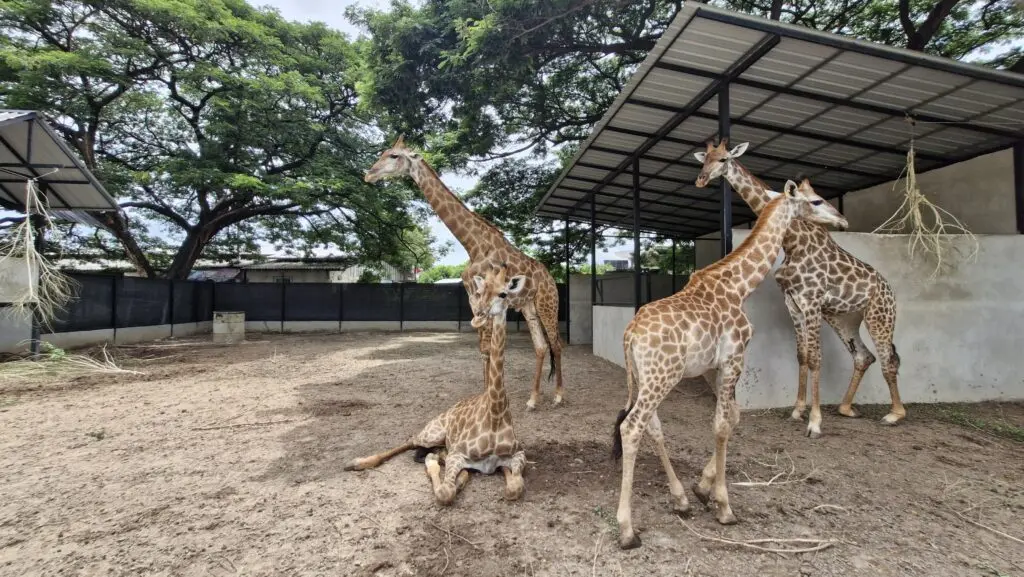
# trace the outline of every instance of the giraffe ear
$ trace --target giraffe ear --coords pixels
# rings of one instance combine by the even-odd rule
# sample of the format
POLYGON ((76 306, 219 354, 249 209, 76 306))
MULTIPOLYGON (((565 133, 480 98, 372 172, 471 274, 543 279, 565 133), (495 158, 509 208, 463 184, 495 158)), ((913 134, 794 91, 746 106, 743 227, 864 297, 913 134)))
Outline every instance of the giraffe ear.
POLYGON ((477 275, 473 277, 475 287, 477 292, 483 292, 485 285, 485 280, 482 276, 477 275))
POLYGON ((786 180, 784 191, 787 197, 796 198, 796 194, 797 184, 791 180, 786 180))
POLYGON ((705 160, 706 156, 706 152, 696 152, 695 151, 694 156, 699 162, 703 163, 705 160))
POLYGON ((511 278, 508 283, 507 287, 507 291, 510 295, 519 293, 525 285, 526 278, 525 275, 518 275, 511 278))
POLYGON ((394 147, 404 147, 404 133, 399 135, 393 146, 394 147))
POLYGON ((747 149, 749 145, 749 142, 745 142, 738 145, 731 150, 730 149, 729 156, 732 158, 736 158, 744 154, 747 149))

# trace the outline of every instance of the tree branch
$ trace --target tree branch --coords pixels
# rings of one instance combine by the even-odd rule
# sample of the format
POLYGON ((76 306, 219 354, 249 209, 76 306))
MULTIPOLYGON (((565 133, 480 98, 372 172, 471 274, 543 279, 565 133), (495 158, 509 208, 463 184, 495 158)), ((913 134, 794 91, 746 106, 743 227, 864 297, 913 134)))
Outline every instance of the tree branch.
POLYGON ((119 205, 122 209, 127 208, 135 208, 149 210, 157 213, 169 219, 186 231, 193 227, 186 219, 178 214, 169 207, 160 204, 148 202, 136 202, 124 202, 119 205))

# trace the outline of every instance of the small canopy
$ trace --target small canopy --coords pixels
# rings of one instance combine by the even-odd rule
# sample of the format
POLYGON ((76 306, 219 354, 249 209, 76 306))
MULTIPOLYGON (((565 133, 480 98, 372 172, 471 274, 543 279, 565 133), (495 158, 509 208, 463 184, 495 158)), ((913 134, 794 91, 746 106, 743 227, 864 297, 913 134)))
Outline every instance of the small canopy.
MULTIPOLYGON (((894 180, 905 167, 905 155, 913 136, 919 173, 1006 148, 1024 140, 1024 75, 990 69, 715 8, 688 1, 539 205, 537 216, 589 222, 591 197, 596 198, 595 222, 622 228, 633 228, 633 163, 638 161, 639 228, 687 240, 721 230, 719 186, 697 189, 693 184, 701 167, 691 153, 705 149, 705 142, 719 134, 722 111, 732 144, 751 142, 741 162, 774 188, 800 175, 809 177, 817 191, 828 198, 894 180)), ((733 210, 737 224, 754 219, 750 209, 734 195, 733 210)))
POLYGON ((0 110, 0 206, 13 210, 24 210, 26 181, 37 177, 41 190, 45 193, 51 211, 56 217, 99 225, 87 212, 118 210, 118 205, 93 175, 37 112, 21 110, 0 110))

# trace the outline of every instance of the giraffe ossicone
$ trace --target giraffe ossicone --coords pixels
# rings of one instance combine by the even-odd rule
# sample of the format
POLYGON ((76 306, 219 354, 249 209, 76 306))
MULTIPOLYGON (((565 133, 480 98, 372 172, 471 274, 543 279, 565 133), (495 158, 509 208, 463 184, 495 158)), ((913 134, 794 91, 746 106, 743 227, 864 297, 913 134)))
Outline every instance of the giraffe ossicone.
MULTIPOLYGON (((465 249, 470 259, 470 265, 462 274, 463 285, 469 296, 470 306, 475 315, 480 308, 469 270, 474 264, 486 258, 499 259, 508 264, 509 275, 526 275, 525 286, 509 303, 512 308, 522 313, 528 325, 535 353, 535 369, 531 396, 527 403, 527 408, 534 409, 541 398, 540 385, 545 357, 550 357, 551 369, 548 376, 549 381, 554 375, 556 381, 554 404, 559 405, 565 396, 561 364, 562 346, 559 335, 557 286, 546 267, 517 249, 507 240, 501 230, 471 210, 449 190, 421 155, 404 144, 404 136, 400 136, 392 146, 383 152, 363 178, 372 184, 383 179, 409 177, 415 182, 434 211, 465 249)), ((490 323, 477 324, 480 350, 484 358, 484 373, 486 379, 487 371, 490 323)))
POLYGON ((504 383, 504 356, 507 334, 506 315, 510 300, 525 288, 525 276, 507 277, 505 266, 495 266, 492 260, 486 259, 472 267, 475 295, 483 305, 481 311, 474 316, 474 323, 479 318, 491 321, 488 372, 484 393, 462 400, 427 424, 420 432, 405 443, 385 452, 352 460, 344 468, 348 470, 361 470, 376 467, 399 453, 414 449, 422 456, 437 502, 449 506, 468 481, 470 469, 488 475, 501 469, 505 472, 505 499, 518 500, 525 489, 522 474, 526 464, 526 456, 516 437, 504 383))
MULTIPOLYGON (((822 225, 801 219, 792 221, 783 242, 784 259, 774 276, 784 296, 784 300, 795 329, 799 370, 796 402, 792 414, 794 420, 802 421, 807 405, 808 379, 810 375, 811 410, 805 434, 814 439, 821 435, 821 416, 819 395, 821 351, 819 326, 824 319, 846 346, 853 358, 854 371, 838 410, 839 414, 850 417, 860 416, 851 406, 864 374, 876 358, 867 348, 860 335, 861 323, 866 326, 874 344, 890 394, 892 405, 881 424, 892 425, 905 418, 906 410, 901 401, 898 389, 899 356, 893 343, 896 314, 896 300, 890 284, 878 271, 840 247, 822 225)), ((727 138, 716 144, 709 140, 706 151, 693 154, 703 165, 694 185, 702 188, 717 178, 724 178, 755 213, 760 213, 769 200, 769 187, 740 164, 737 159, 747 150, 747 142, 728 150, 727 138)), ((797 185, 801 190, 813 193, 811 182, 805 178, 797 185)))
POLYGON ((744 302, 766 276, 779 253, 785 233, 794 218, 804 218, 845 228, 847 222, 836 209, 813 194, 789 182, 783 193, 769 202, 751 233, 734 251, 718 262, 696 272, 681 292, 642 306, 625 329, 623 340, 628 396, 625 408, 618 416, 614 432, 613 455, 622 458, 622 477, 617 518, 619 526, 619 546, 626 549, 640 546, 640 539, 632 524, 632 492, 635 461, 643 433, 650 434, 668 479, 674 509, 678 512, 688 512, 689 504, 682 485, 672 468, 656 409, 673 388, 684 378, 717 373, 718 388, 714 421, 715 449, 698 482, 691 488, 700 501, 717 505, 717 520, 723 524, 734 524, 736 518, 730 506, 725 480, 727 443, 732 430, 738 424, 739 412, 735 397, 735 388, 743 369, 745 352, 754 330, 743 308, 744 302))

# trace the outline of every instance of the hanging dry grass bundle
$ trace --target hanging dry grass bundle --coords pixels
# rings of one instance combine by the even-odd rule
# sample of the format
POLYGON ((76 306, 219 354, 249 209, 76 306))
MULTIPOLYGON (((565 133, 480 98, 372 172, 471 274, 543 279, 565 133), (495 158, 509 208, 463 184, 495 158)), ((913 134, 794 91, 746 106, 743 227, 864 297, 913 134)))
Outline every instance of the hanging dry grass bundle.
POLYGON ((35 178, 26 181, 24 219, 0 240, 0 292, 9 306, 4 308, 5 314, 21 316, 31 320, 33 309, 41 326, 51 328, 56 315, 74 295, 76 282, 65 275, 37 249, 35 226, 41 226, 44 230, 52 229, 52 220, 35 178))
MULTIPOLYGON (((949 271, 963 259, 975 260, 979 247, 978 240, 966 225, 946 210, 930 201, 921 191, 916 180, 914 141, 912 137, 907 154, 905 168, 894 184, 893 191, 903 182, 903 201, 894 214, 872 232, 884 234, 906 234, 908 238, 908 252, 911 259, 919 256, 934 265, 929 281, 949 271)), ((913 120, 907 119, 913 126, 913 120)))

